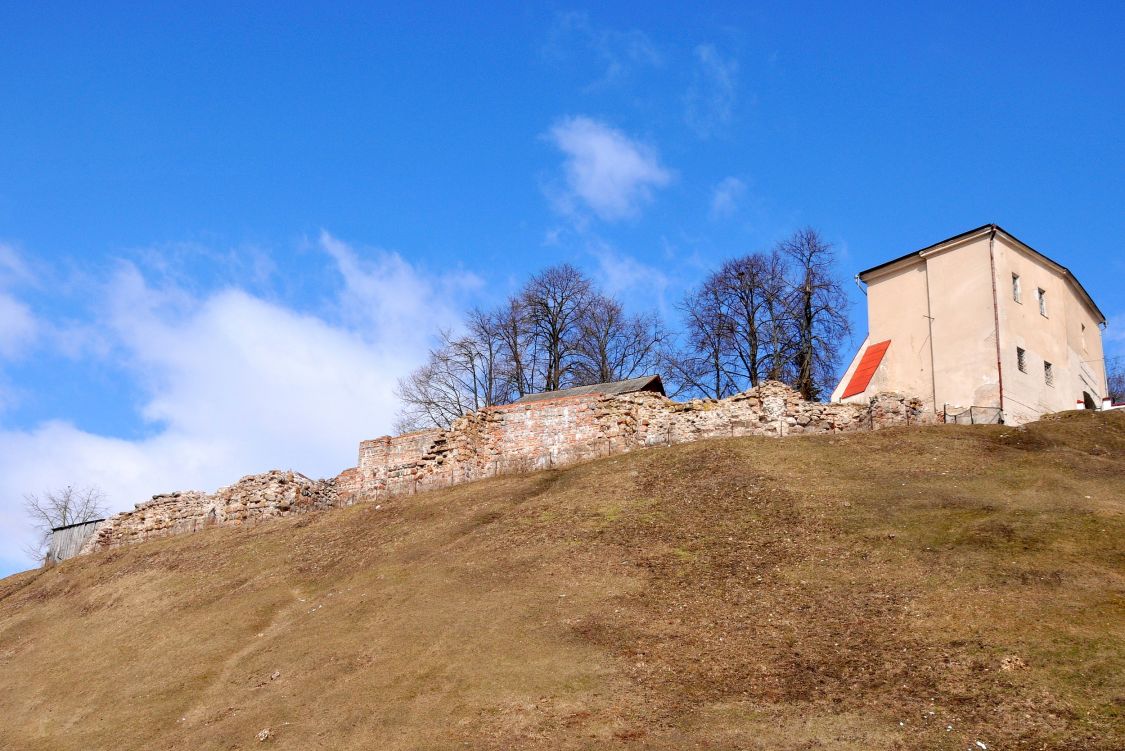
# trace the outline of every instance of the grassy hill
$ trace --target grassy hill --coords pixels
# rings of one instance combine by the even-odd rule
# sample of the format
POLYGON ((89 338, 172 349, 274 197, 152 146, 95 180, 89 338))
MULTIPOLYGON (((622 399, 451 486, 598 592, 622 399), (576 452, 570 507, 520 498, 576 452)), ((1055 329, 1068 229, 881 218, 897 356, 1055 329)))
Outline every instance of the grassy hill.
POLYGON ((506 478, 241 529, 217 529, 104 553, 0 580, 0 748, 11 749, 581 749, 978 749, 1125 748, 1125 414, 1066 414, 1024 428, 951 426, 793 439, 731 439, 643 451, 563 470, 506 478))

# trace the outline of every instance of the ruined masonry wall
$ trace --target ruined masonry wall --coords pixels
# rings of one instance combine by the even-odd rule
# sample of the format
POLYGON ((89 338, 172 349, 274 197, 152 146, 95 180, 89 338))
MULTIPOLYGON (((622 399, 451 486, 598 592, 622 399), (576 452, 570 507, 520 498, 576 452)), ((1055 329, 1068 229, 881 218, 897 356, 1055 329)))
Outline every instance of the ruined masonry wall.
POLYGON ((312 480, 296 472, 275 471, 247 477, 212 494, 190 491, 160 495, 104 522, 84 545, 83 553, 163 536, 197 531, 210 525, 238 525, 270 518, 427 490, 504 474, 562 466, 655 445, 675 444, 715 437, 796 435, 862 431, 934 421, 920 400, 895 394, 878 394, 868 405, 812 403, 782 383, 771 382, 723 400, 694 400, 682 404, 650 391, 616 396, 589 394, 490 408, 457 419, 449 429, 425 431, 361 442, 358 465, 329 480, 312 480))
POLYGON ((101 524, 83 547, 79 554, 165 536, 193 532, 212 525, 233 526, 338 505, 335 480, 312 480, 297 472, 274 470, 263 474, 248 476, 211 494, 195 491, 175 492, 153 496, 150 501, 137 504, 133 510, 115 515, 101 524))
POLYGON ((347 471, 348 480, 339 492, 357 500, 411 493, 504 474, 566 465, 648 446, 672 444, 717 437, 772 436, 863 431, 898 425, 918 424, 934 420, 920 400, 895 394, 878 394, 869 405, 809 403, 787 385, 769 381, 756 388, 722 400, 695 400, 680 404, 652 391, 615 396, 590 394, 490 408, 457 419, 449 429, 365 441, 360 446, 358 467, 347 471))

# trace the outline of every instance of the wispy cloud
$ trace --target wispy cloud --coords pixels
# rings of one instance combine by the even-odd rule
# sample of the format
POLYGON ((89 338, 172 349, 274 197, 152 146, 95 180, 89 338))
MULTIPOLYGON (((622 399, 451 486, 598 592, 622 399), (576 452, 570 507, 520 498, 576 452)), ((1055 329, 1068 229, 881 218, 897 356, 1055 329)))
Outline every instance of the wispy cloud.
POLYGON ((710 209, 710 215, 712 219, 719 219, 729 217, 737 211, 739 204, 746 192, 746 185, 744 181, 734 176, 728 176, 722 180, 713 188, 710 209))
POLYGON ((558 121, 546 136, 564 154, 563 173, 564 186, 551 185, 547 193, 561 212, 574 215, 584 206, 603 220, 614 221, 638 216, 643 206, 652 200, 656 189, 666 186, 673 180, 673 173, 662 164, 655 149, 602 122, 583 116, 575 116, 558 121))
POLYGON ((668 277, 661 269, 622 252, 605 241, 595 239, 590 245, 589 250, 597 260, 600 272, 598 276, 603 289, 611 295, 637 298, 635 302, 643 302, 639 307, 649 307, 662 301, 665 292, 671 283, 668 277))
POLYGON ((685 122, 700 138, 709 138, 724 131, 732 122, 738 94, 738 63, 734 58, 725 58, 713 44, 703 44, 694 49, 695 65, 692 82, 685 97, 685 122))
POLYGON ((9 380, 3 366, 8 363, 25 358, 43 336, 43 325, 30 306, 16 294, 15 288, 19 286, 34 286, 36 280, 20 254, 11 246, 0 243, 0 414, 17 402, 19 390, 9 380))
POLYGON ((542 52, 545 58, 555 62, 588 61, 593 60, 600 69, 598 77, 585 88, 589 91, 616 86, 628 80, 633 72, 640 69, 659 67, 662 63, 662 56, 657 47, 647 35, 637 30, 620 31, 593 24, 585 12, 570 12, 558 15, 551 31, 549 39, 542 52))
POLYGON ((53 421, 22 429, 0 427, 0 559, 14 560, 29 535, 18 506, 23 494, 66 485, 98 484, 119 510, 158 492, 190 488, 213 489, 247 474, 275 467, 295 469, 313 476, 329 476, 354 463, 357 441, 389 432, 397 406, 393 393, 396 379, 423 361, 430 338, 441 327, 455 325, 466 296, 480 284, 475 275, 460 273, 429 274, 390 251, 358 248, 323 232, 318 246, 334 263, 340 282, 328 312, 320 316, 302 312, 233 286, 202 295, 165 280, 155 282, 138 266, 125 262, 94 292, 104 302, 96 323, 110 343, 115 364, 143 393, 137 415, 153 428, 149 436, 135 441, 86 431, 67 421, 53 421))
POLYGON ((39 327, 38 322, 28 306, 13 296, 0 290, 0 356, 13 359, 17 357, 29 344, 35 340, 39 327))

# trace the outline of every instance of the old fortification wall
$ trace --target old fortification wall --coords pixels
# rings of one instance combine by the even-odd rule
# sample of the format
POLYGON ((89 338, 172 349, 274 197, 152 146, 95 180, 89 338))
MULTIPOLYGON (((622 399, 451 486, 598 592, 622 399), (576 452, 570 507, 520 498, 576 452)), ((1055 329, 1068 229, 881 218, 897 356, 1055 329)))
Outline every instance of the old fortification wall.
POLYGON ((680 404, 652 391, 614 396, 586 394, 490 408, 457 419, 449 429, 425 431, 361 442, 358 465, 329 480, 312 480, 298 473, 276 471, 247 477, 212 494, 190 491, 160 495, 104 522, 83 548, 83 553, 162 536, 196 531, 210 525, 236 525, 318 509, 406 494, 509 473, 562 466, 655 445, 674 444, 715 437, 795 435, 861 431, 934 421, 920 400, 895 394, 879 394, 868 405, 812 403, 782 383, 770 382, 723 400, 694 400, 680 404))
POLYGON ((154 538, 197 531, 211 525, 234 526, 287 515, 332 507, 338 503, 335 480, 313 480, 297 472, 274 470, 263 474, 247 476, 235 483, 209 494, 198 491, 175 492, 153 496, 150 501, 137 504, 133 510, 117 514, 103 522, 85 544, 81 553, 118 546, 154 538))
POLYGON ((615 396, 588 394, 491 408, 459 418, 450 428, 365 441, 360 445, 359 464, 338 487, 342 496, 363 499, 410 493, 513 472, 555 467, 654 445, 673 444, 709 438, 758 435, 773 436, 860 431, 932 421, 920 400, 893 394, 879 394, 869 405, 812 403, 782 383, 770 382, 724 400, 696 400, 680 404, 652 391, 615 396))

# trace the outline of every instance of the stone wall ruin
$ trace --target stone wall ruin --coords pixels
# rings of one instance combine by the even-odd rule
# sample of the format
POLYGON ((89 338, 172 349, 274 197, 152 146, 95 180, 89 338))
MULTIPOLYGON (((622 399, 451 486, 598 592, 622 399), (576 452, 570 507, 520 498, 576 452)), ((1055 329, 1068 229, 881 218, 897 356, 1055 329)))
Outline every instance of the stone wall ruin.
POLYGON ((723 400, 699 399, 681 403, 654 392, 638 392, 624 395, 584 394, 492 407, 459 418, 448 428, 362 441, 357 465, 328 480, 312 480, 296 472, 274 471, 242 478, 239 482, 210 494, 192 491, 160 495, 104 522, 82 549, 88 552, 158 537, 196 531, 211 525, 238 525, 320 509, 424 491, 505 474, 564 466, 651 446, 675 444, 717 437, 760 436, 776 437, 861 431, 933 422, 934 418, 919 399, 895 394, 878 394, 867 404, 809 402, 783 383, 769 382, 723 400))

